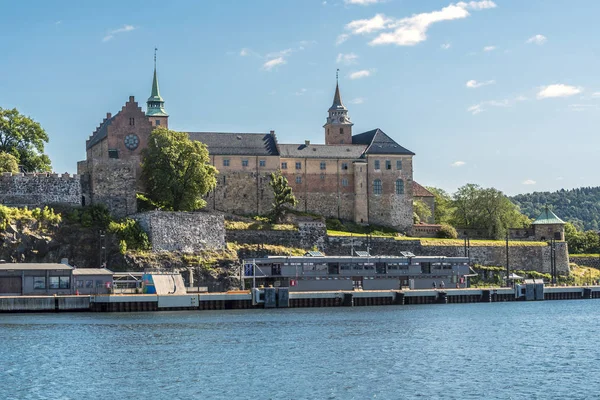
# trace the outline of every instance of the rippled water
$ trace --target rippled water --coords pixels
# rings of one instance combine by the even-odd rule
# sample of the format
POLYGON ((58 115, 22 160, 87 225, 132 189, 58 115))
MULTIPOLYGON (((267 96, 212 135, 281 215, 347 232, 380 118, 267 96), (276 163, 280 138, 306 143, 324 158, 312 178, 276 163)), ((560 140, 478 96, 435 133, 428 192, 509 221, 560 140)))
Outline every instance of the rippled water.
POLYGON ((599 326, 600 300, 520 303, 466 304, 309 309, 93 314, 42 314, 0 315, 0 399, 191 399, 195 398, 278 399, 398 399, 402 398, 495 399, 576 399, 599 398, 600 378, 599 326))

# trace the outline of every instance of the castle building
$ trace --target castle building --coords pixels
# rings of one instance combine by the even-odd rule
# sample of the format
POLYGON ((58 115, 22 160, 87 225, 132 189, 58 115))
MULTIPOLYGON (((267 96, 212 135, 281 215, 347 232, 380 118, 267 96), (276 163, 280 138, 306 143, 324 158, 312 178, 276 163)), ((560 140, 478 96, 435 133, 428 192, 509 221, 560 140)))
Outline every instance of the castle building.
MULTIPOLYGON (((190 138, 207 144, 211 162, 219 171, 216 189, 207 196, 208 207, 222 212, 242 214, 264 214, 270 211, 273 197, 269 182, 270 174, 279 170, 286 176, 298 201, 297 210, 360 223, 389 226, 406 232, 411 229, 413 221, 413 153, 400 145, 381 129, 374 129, 355 135, 348 108, 343 103, 338 82, 324 126, 325 144, 311 144, 309 140, 301 144, 280 143, 274 131, 257 133, 188 132, 190 138)), ((86 160, 78 162, 78 172, 82 177, 83 202, 106 204, 115 215, 127 215, 136 211, 135 191, 144 191, 140 184, 140 160, 151 131, 158 126, 168 127, 169 119, 160 92, 155 64, 151 93, 144 113, 132 95, 116 116, 108 114, 86 142, 86 160)))

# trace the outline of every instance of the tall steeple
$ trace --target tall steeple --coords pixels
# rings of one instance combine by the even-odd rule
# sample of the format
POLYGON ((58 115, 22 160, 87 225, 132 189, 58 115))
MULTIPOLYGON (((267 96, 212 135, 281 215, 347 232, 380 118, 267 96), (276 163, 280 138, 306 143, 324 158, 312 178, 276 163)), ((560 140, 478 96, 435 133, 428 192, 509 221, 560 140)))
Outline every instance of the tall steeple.
POLYGON ((155 48, 154 57, 154 71, 152 87, 151 95, 147 101, 147 108, 146 115, 150 117, 168 117, 168 115, 164 108, 164 100, 160 95, 158 81, 157 77, 156 60, 156 54, 157 48, 155 48))
POLYGON ((343 105, 339 87, 339 68, 336 72, 336 87, 333 102, 328 111, 328 117, 324 126, 325 130, 325 141, 327 145, 344 144, 352 144, 352 128, 353 124, 350 120, 348 113, 348 109, 343 105))

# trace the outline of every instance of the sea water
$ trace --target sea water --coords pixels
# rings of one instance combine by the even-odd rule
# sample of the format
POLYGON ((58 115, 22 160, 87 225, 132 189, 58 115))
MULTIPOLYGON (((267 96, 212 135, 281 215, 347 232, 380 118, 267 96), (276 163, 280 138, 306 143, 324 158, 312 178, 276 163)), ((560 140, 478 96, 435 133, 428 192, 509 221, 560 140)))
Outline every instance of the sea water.
POLYGON ((600 300, 573 300, 563 301, 298 309, 123 313, 0 314, 0 399, 387 399, 587 399, 600 397, 600 300))

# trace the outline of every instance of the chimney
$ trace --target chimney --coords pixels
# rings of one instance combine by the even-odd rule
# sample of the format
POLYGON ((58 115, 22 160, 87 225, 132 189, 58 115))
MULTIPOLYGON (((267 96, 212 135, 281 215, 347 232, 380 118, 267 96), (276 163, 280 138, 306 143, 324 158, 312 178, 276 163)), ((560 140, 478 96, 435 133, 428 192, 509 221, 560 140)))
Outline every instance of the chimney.
POLYGON ((108 119, 110 119, 112 116, 113 115, 109 112, 107 112, 106 117, 108 119))
POLYGON ((310 140, 305 140, 305 144, 306 146, 310 145, 310 140))
POLYGON ((65 265, 69 265, 69 261, 68 258, 62 258, 60 263, 65 265))
POLYGON ((129 102, 135 102, 134 96, 129 96, 129 102))
POLYGON ((273 135, 271 136, 275 135, 275 131, 274 130, 270 130, 270 135, 273 135))

